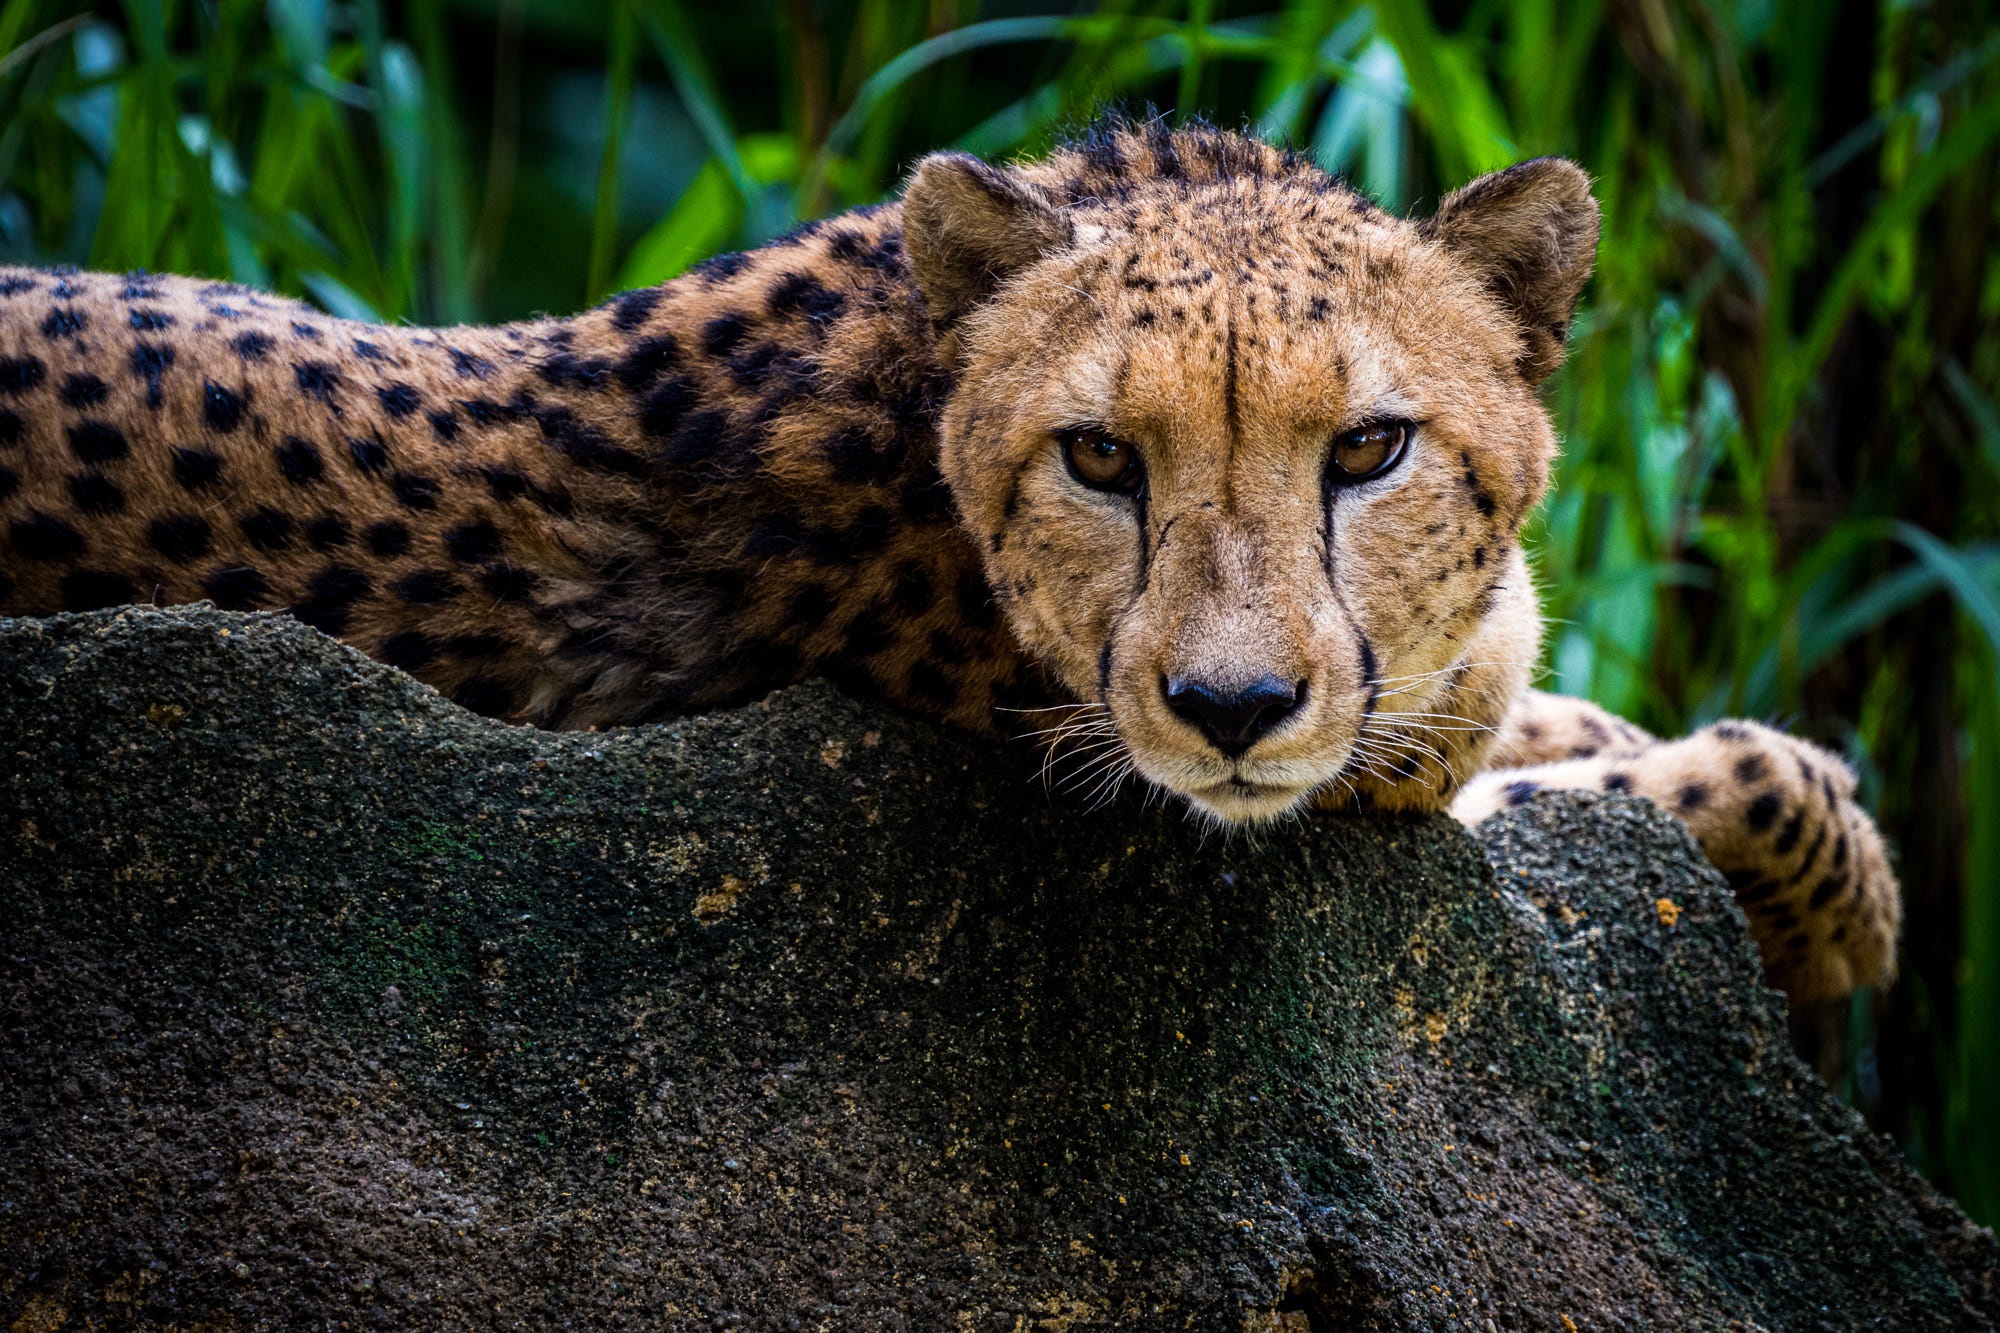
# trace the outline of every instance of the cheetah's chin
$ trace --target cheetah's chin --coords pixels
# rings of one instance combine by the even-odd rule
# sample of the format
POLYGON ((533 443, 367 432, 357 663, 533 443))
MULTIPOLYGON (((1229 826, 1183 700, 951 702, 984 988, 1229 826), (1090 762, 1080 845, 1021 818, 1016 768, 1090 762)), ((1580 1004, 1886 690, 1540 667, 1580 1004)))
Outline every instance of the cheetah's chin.
POLYGON ((1237 780, 1225 782, 1197 790, 1183 790, 1176 792, 1197 811, 1225 825, 1249 825, 1275 820, 1296 810, 1313 789, 1307 786, 1255 783, 1237 780))

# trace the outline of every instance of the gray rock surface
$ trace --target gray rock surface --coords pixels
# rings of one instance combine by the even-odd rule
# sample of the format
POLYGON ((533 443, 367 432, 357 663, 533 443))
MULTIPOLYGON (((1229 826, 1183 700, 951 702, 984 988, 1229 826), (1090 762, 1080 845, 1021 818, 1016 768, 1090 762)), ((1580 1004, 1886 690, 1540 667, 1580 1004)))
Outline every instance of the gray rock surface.
POLYGON ((1630 800, 1543 797, 1467 836, 1448 821, 1313 820, 1253 835, 1219 836, 1133 796, 1094 813, 1033 781, 1035 756, 956 738, 807 685, 740 712, 627 733, 549 735, 485 722, 290 621, 190 608, 0 623, 0 1326, 50 1328, 1211 1329, 1980 1329, 2000 1312, 1997 1250, 1798 1065, 1729 897, 1677 824, 1630 800))

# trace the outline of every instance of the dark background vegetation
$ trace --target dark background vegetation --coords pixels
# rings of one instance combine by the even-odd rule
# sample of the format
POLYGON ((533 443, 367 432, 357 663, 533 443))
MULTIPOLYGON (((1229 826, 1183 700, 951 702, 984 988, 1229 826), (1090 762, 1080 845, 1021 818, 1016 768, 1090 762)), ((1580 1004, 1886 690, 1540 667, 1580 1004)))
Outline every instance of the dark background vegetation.
POLYGON ((1845 1096, 1988 1224, 2000 1219, 2000 484, 2000 270, 1994 182, 2000 124, 2000 29, 1990 4, 1932 0, 1446 0, 1056 3, 853 0, 403 0, 140 0, 89 7, 62 0, 8 0, 0 10, 0 258, 207 273, 306 296, 339 315, 420 322, 489 321, 571 309, 775 235, 797 220, 884 197, 917 154, 948 145, 999 156, 1036 151, 1107 103, 1209 117, 1289 139, 1393 208, 1422 210, 1470 175, 1537 154, 1574 156, 1595 175, 1608 220, 1599 265, 1549 400, 1567 445, 1553 498, 1530 534, 1551 617, 1547 681, 1669 734, 1730 714, 1772 719, 1848 754, 1899 854, 1909 913, 1898 985, 1794 1016, 1794 1039, 1845 1096))

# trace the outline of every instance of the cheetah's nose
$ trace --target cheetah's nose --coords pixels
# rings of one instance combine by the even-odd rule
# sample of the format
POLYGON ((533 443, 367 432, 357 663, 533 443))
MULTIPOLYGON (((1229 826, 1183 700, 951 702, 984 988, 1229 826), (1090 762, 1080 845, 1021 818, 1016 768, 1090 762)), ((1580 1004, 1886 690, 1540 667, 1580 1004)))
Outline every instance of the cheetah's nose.
POLYGON ((1162 680, 1166 701, 1174 713, 1198 729, 1225 757, 1236 759, 1303 704, 1308 683, 1302 679, 1293 685, 1268 674, 1240 688, 1226 688, 1195 680, 1176 677, 1162 680))

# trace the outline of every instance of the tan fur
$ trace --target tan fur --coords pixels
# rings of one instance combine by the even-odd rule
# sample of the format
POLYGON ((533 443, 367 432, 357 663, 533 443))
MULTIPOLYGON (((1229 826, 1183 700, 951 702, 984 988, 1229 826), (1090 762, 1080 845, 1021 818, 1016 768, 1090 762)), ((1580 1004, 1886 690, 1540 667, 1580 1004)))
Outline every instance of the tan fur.
MULTIPOLYGON (((487 713, 546 726, 616 725, 731 705, 813 673, 989 734, 1056 726, 1225 822, 1309 808, 1472 811, 1464 783, 1496 762, 1559 760, 1529 735, 1553 706, 1525 690, 1541 629, 1517 533, 1545 490, 1556 441, 1535 389, 1554 367, 1595 246, 1597 210, 1578 168, 1547 159, 1473 182, 1422 223, 1390 217, 1305 163, 1238 135, 1157 125, 1107 127, 1041 161, 1001 170, 955 154, 921 163, 901 203, 842 216, 578 316, 486 329, 420 330, 349 325, 280 299, 190 279, 0 270, 0 614, 37 614, 138 600, 284 608, 487 713), (1183 678, 1231 691, 1265 679, 1301 693, 1281 723, 1229 758, 1166 695, 1183 678), (1132 444, 1147 478, 1135 495, 1088 490, 1067 470, 1057 438, 1086 424, 1132 444), (1402 462, 1375 481, 1328 489, 1328 452, 1341 432, 1385 419, 1415 423, 1402 462)), ((1763 940, 1776 977, 1858 985, 1886 967, 1886 953, 1864 954, 1833 926, 1810 928, 1811 966, 1763 940)), ((1697 762, 1609 719, 1650 796, 1697 762)), ((1780 855, 1682 810, 1719 865, 1805 872, 1780 855)), ((1893 880, 1870 877, 1876 919, 1893 936, 1893 880)))

